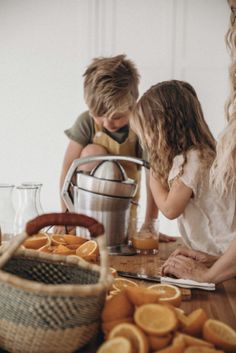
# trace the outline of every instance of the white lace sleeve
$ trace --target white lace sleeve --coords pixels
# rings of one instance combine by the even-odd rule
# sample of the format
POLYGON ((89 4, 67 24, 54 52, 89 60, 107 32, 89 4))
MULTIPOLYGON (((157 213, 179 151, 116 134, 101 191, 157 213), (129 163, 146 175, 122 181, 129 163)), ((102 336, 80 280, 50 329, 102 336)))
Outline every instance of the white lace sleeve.
POLYGON ((172 167, 170 171, 168 179, 169 185, 171 185, 176 178, 178 178, 187 186, 192 189, 195 195, 197 194, 201 168, 200 167, 200 161, 198 151, 194 150, 192 150, 188 152, 187 157, 187 162, 183 167, 184 159, 183 155, 179 155, 174 158, 172 167))

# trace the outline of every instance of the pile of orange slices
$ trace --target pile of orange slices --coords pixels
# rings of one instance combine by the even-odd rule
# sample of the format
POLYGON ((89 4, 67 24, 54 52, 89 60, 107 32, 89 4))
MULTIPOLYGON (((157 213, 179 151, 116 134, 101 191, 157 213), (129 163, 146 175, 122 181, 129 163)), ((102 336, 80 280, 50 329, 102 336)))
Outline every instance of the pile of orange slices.
POLYGON ((29 237, 23 244, 24 248, 37 250, 43 252, 62 255, 77 255, 85 260, 93 262, 97 262, 99 254, 99 251, 97 242, 93 240, 89 240, 78 236, 67 234, 64 235, 56 234, 39 233, 29 237))
POLYGON ((109 295, 104 307, 102 314, 102 329, 104 334, 105 340, 96 353, 147 353, 152 352, 157 353, 213 353, 236 352, 236 332, 229 326, 217 320, 209 319, 204 309, 198 308, 187 315, 183 310, 178 307, 181 303, 181 292, 178 287, 167 284, 159 284, 148 287, 139 286, 133 281, 116 277, 113 284, 111 291, 114 295, 109 295))

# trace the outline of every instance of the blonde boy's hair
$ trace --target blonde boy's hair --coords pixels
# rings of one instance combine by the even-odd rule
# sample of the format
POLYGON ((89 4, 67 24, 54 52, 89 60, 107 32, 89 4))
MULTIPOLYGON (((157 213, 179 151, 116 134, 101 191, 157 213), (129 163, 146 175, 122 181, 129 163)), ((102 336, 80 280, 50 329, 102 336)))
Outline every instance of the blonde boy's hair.
POLYGON ((226 45, 231 57, 231 62, 229 66, 230 92, 229 96, 225 104, 225 114, 228 124, 219 137, 216 150, 216 158, 212 166, 210 173, 210 181, 214 188, 219 192, 220 196, 232 191, 235 185, 236 179, 236 15, 235 10, 231 9, 229 28, 225 37, 226 45))
POLYGON ((128 60, 125 55, 120 55, 113 57, 107 57, 95 58, 91 64, 89 65, 84 74, 84 98, 92 115, 97 116, 109 116, 117 112, 124 112, 128 110, 132 110, 138 97, 139 74, 135 65, 132 61, 128 60))

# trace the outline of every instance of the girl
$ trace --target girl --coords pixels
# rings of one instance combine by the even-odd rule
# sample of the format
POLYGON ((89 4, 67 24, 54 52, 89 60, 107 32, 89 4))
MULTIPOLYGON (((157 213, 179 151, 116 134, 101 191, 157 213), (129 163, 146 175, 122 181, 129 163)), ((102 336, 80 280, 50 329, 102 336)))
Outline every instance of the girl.
POLYGON ((205 251, 212 255, 219 255, 225 251, 236 232, 235 201, 235 196, 231 193, 219 200, 218 194, 209 187, 209 171, 215 156, 215 141, 204 118, 200 103, 195 91, 191 85, 181 81, 173 80, 160 83, 150 88, 138 102, 134 115, 131 119, 132 126, 149 153, 151 167, 150 176, 150 187, 157 206, 164 215, 170 219, 177 218, 180 233, 186 245, 196 250, 205 251))

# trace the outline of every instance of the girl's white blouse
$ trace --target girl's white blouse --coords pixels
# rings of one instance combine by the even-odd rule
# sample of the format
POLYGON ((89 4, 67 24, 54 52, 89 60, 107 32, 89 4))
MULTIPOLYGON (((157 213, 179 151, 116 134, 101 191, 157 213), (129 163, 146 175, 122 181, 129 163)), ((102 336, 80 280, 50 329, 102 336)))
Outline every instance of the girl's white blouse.
POLYGON ((168 180, 170 186, 174 179, 178 178, 188 187, 192 189, 193 195, 186 207, 182 215, 178 217, 177 221, 180 233, 183 238, 185 243, 193 249, 203 251, 213 255, 218 255, 224 253, 230 242, 236 236, 236 216, 235 212, 236 200, 236 190, 230 193, 223 198, 220 198, 216 191, 209 187, 209 171, 202 167, 202 163, 198 150, 190 150, 187 155, 187 163, 182 167, 184 159, 183 155, 179 155, 174 158, 172 167, 169 174, 168 180))

